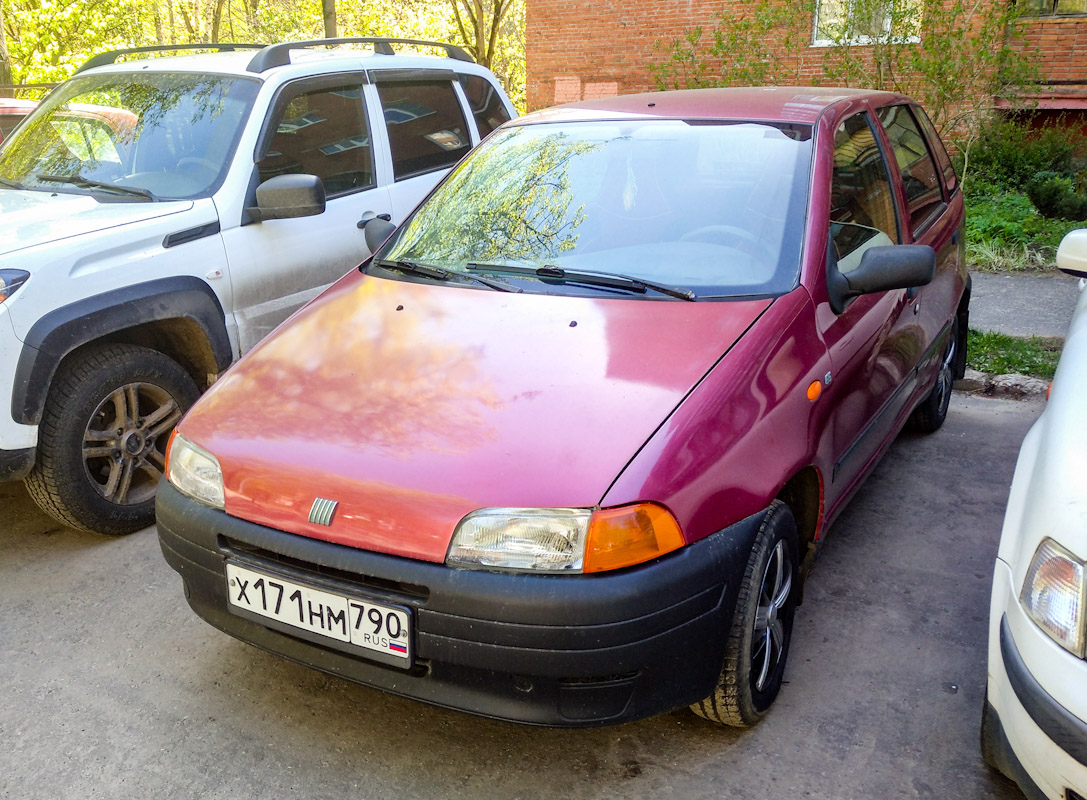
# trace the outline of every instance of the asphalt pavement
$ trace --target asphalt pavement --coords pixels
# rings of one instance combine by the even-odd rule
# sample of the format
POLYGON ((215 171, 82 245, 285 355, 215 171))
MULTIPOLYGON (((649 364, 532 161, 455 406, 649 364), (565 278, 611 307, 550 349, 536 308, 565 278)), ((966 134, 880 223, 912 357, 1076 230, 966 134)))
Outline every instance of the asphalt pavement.
POLYGON ((998 332, 1017 337, 1064 337, 1079 296, 1079 280, 1056 271, 1049 271, 1042 273, 972 273, 972 291, 970 309, 970 327, 978 330, 998 332))

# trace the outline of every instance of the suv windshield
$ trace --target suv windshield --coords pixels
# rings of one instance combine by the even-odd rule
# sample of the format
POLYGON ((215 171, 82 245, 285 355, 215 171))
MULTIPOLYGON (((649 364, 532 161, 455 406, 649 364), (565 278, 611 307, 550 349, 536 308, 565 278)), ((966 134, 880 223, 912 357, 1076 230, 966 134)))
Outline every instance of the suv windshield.
POLYGON ((502 129, 476 150, 407 221, 374 260, 383 265, 426 265, 469 274, 493 273, 527 291, 556 291, 595 294, 625 291, 617 282, 580 281, 589 272, 623 276, 672 288, 672 293, 648 291, 655 300, 681 296, 688 289, 700 298, 781 294, 794 288, 798 275, 811 157, 811 126, 773 123, 647 120, 535 124, 502 129))
POLYGON ((0 149, 0 182, 3 186, 94 195, 101 200, 136 200, 193 198, 210 194, 222 180, 259 85, 257 81, 212 75, 177 73, 124 73, 74 78, 51 95, 0 149))

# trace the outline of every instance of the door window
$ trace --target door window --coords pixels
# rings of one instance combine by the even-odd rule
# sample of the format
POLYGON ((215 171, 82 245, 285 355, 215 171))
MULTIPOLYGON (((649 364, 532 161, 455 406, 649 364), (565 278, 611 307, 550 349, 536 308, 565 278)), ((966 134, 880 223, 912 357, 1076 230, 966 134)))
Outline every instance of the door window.
POLYGON ((921 131, 908 106, 896 105, 879 109, 878 114, 889 140, 902 177, 912 229, 916 233, 927 224, 943 203, 942 192, 935 162, 921 131))
POLYGON ((378 86, 392 154, 395 180, 399 180, 451 166, 459 161, 471 147, 468 127, 451 81, 427 81, 423 82, 381 82, 378 86))
POLYGON ((949 156, 932 122, 924 110, 915 106, 912 111, 923 128, 932 151, 936 158, 940 169, 944 177, 944 183, 948 193, 953 193, 958 184, 956 172, 949 156))
POLYGON ((874 246, 895 244, 898 240, 897 225, 888 167, 864 112, 846 119, 836 130, 831 194, 830 229, 840 271, 846 273, 857 267, 865 250, 874 246))
POLYGON ((322 179, 328 198, 374 186, 374 178, 371 143, 360 85, 350 85, 299 92, 280 101, 273 121, 274 131, 258 164, 259 176, 262 182, 277 175, 296 173, 316 175, 322 179))
POLYGON ((511 118, 494 85, 482 77, 474 75, 460 75, 460 81, 470 105, 481 138, 485 137, 496 128, 511 118))

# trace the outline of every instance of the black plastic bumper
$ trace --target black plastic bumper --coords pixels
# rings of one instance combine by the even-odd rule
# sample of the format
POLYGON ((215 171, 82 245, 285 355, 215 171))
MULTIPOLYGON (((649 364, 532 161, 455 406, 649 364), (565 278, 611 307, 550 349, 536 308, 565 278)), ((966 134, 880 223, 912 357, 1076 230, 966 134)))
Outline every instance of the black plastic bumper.
POLYGON ((20 480, 30 472, 35 462, 36 452, 35 448, 14 450, 0 450, 0 482, 6 482, 20 480))
POLYGON ((160 543, 167 562, 183 576, 188 603, 205 621, 238 638, 302 664, 391 693, 474 714, 533 724, 575 727, 634 720, 688 705, 710 694, 719 677, 738 587, 763 515, 754 515, 720 532, 648 564, 608 574, 556 576, 501 573, 461 569, 345 547, 260 526, 199 505, 163 482, 158 491, 157 518, 160 543), (414 620, 413 664, 409 670, 387 665, 272 629, 228 611, 225 565, 227 557, 277 572, 291 579, 343 593, 410 607, 414 620))
POLYGON ((1001 618, 1000 633, 1000 648, 1005 670, 1014 691, 1023 707, 1038 726, 1049 738, 1056 745, 1082 765, 1087 765, 1087 724, 1063 706, 1034 678, 1015 645, 1007 617, 1001 618))

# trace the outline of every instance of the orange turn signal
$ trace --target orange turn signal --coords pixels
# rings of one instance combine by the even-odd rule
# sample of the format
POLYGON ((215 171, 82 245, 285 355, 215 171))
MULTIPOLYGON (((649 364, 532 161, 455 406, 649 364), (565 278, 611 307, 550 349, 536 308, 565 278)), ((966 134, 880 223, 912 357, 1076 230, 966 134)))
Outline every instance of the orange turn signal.
POLYGON ((598 510, 594 512, 590 522, 583 568, 584 573, 612 570, 644 562, 677 549, 686 543, 677 521, 667 510, 655 504, 643 503, 634 505, 598 510))
POLYGON ((821 396, 822 388, 822 381, 814 381, 809 386, 807 390, 807 397, 809 401, 814 402, 821 396))

